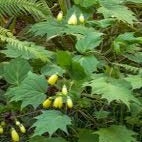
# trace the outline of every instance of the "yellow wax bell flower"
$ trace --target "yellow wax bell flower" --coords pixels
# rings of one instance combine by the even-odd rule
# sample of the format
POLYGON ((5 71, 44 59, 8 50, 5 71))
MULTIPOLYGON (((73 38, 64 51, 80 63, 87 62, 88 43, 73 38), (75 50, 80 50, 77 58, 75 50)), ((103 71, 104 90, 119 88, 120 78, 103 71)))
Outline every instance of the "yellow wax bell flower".
POLYGON ((62 89, 62 93, 63 95, 67 95, 68 91, 66 85, 63 85, 62 89))
POLYGON ((71 98, 69 96, 67 99, 67 106, 68 108, 72 108, 73 107, 73 103, 71 98))
POLYGON ((85 21, 84 15, 82 13, 79 18, 80 23, 84 23, 85 21))
POLYGON ((42 105, 43 105, 43 108, 49 108, 50 107, 52 102, 51 97, 50 97, 44 101, 42 105))
POLYGON ((62 21, 63 17, 63 13, 64 12, 60 11, 57 16, 57 21, 62 21))
POLYGON ((77 25, 77 18, 75 13, 69 18, 68 23, 70 25, 77 25))
POLYGON ((3 134, 4 131, 2 126, 0 126, 0 134, 3 134))
POLYGON ((57 81, 58 80, 58 76, 59 75, 55 74, 51 76, 50 76, 48 80, 48 82, 50 85, 54 85, 57 81))
POLYGON ((61 108, 63 105, 63 100, 61 96, 57 96, 59 97, 56 97, 53 103, 53 107, 57 108, 61 108))
POLYGON ((11 133, 11 137, 14 142, 19 142, 20 140, 19 136, 15 129, 13 128, 12 127, 11 133))
POLYGON ((21 133, 26 133, 26 129, 23 124, 20 124, 19 126, 21 133))
POLYGON ((20 122, 16 120, 15 124, 18 126, 21 124, 20 122))

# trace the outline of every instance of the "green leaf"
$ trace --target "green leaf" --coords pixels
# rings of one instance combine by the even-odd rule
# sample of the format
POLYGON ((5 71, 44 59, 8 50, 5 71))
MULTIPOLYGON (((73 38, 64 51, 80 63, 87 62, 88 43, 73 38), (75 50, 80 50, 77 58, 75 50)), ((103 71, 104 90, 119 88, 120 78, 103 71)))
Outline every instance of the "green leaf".
POLYGON ((86 22, 89 24, 89 25, 102 28, 106 28, 114 24, 115 22, 116 24, 116 20, 112 18, 106 18, 108 19, 96 20, 86 22))
POLYGON ((108 99, 107 100, 109 103, 115 100, 120 101, 124 103, 128 106, 129 109, 130 107, 130 103, 131 101, 139 103, 139 102, 133 95, 131 89, 131 85, 130 87, 129 83, 125 82, 125 80, 111 79, 112 78, 103 77, 99 77, 99 75, 93 78, 95 79, 93 80, 87 85, 92 87, 92 94, 100 94, 102 98, 108 99))
POLYGON ((112 125, 111 127, 107 128, 102 128, 95 132, 95 134, 98 134, 99 136, 99 142, 137 142, 136 138, 132 137, 137 134, 131 130, 128 130, 125 126, 117 125, 112 125))
POLYGON ((38 120, 34 123, 33 127, 36 127, 34 134, 34 136, 39 135, 39 136, 47 132, 51 135, 50 136, 59 129, 67 133, 67 125, 71 125, 71 120, 68 116, 63 114, 59 111, 53 110, 46 110, 48 111, 43 111, 43 113, 35 118, 38 120))
POLYGON ((98 12, 103 14, 105 18, 114 17, 115 17, 119 20, 132 25, 134 21, 137 21, 136 17, 135 17, 133 12, 129 10, 126 6, 124 6, 122 2, 115 0, 99 0, 100 4, 101 7, 98 10, 98 12))
POLYGON ((138 89, 142 87, 142 76, 140 75, 129 75, 129 76, 125 78, 125 80, 131 83, 133 89, 138 89))
POLYGON ((135 52, 137 53, 128 54, 130 53, 126 53, 122 56, 124 56, 130 60, 140 64, 142 63, 142 52, 135 52))
POLYGON ((21 109, 22 108, 23 108, 29 105, 31 105, 35 108, 36 108, 44 101, 46 97, 45 93, 47 89, 48 85, 46 79, 45 80, 44 76, 40 76, 33 73, 29 72, 27 77, 24 79, 20 85, 20 86, 10 89, 11 90, 7 93, 12 97, 11 100, 12 101, 22 101, 21 109))
POLYGON ((74 60, 79 62, 82 66, 86 72, 87 74, 91 74, 93 72, 97 70, 97 66, 99 62, 98 61, 95 57, 96 56, 89 55, 91 56, 85 56, 77 55, 79 56, 75 56, 74 60))
POLYGON ((57 51, 56 57, 56 61, 58 65, 62 67, 67 68, 71 65, 71 54, 67 51, 57 51))
POLYGON ((47 138, 43 136, 37 136, 33 137, 31 140, 30 138, 30 142, 68 142, 62 138, 58 137, 59 138, 47 138))
POLYGON ((86 8, 94 5, 98 3, 96 2, 99 0, 74 0, 75 4, 78 4, 83 7, 87 7, 86 8))
POLYGON ((59 76, 62 76, 65 72, 65 70, 61 68, 61 67, 54 64, 50 65, 52 64, 46 64, 45 66, 41 68, 41 73, 47 76, 50 76, 54 74, 58 73, 59 76))
POLYGON ((87 52, 88 51, 92 50, 98 46, 100 45, 98 44, 100 44, 102 40, 101 36, 102 34, 101 33, 93 32, 92 33, 88 33, 85 37, 79 40, 78 41, 76 44, 76 48, 78 52, 83 53, 87 52))
POLYGON ((82 80, 86 78, 87 76, 87 74, 86 74, 84 69, 79 62, 75 61, 72 61, 71 67, 70 68, 69 73, 72 79, 78 80, 82 80))
POLYGON ((8 83, 18 85, 22 82, 20 81, 24 81, 22 80, 27 76, 28 72, 32 70, 31 66, 29 64, 26 60, 18 58, 11 60, 9 63, 4 66, 4 77, 8 83))
POLYGON ((87 129, 80 129, 79 132, 79 138, 78 142, 99 142, 98 137, 97 135, 93 134, 94 131, 87 129))

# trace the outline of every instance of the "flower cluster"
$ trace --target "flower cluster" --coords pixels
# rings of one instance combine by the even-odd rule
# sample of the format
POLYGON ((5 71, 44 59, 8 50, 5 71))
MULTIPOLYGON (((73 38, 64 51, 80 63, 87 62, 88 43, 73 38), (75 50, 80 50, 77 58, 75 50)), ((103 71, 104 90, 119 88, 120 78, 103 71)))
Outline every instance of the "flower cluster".
MULTIPOLYGON (((71 98, 68 94, 68 90, 66 86, 67 85, 63 85, 61 92, 59 92, 55 95, 57 96, 47 98, 42 104, 44 109, 51 107, 49 106, 53 106, 55 108, 59 108, 59 109, 63 107, 64 103, 66 103, 66 105, 68 108, 72 108, 73 107, 73 103, 71 98)), ((57 81, 58 80, 58 76, 57 74, 53 74, 55 75, 50 76, 48 80, 48 82, 50 85, 54 85, 57 81)))
MULTIPOLYGON (((19 142, 20 140, 19 134, 18 133, 14 127, 11 127, 10 134, 11 132, 11 138, 13 142, 19 142)), ((26 133, 26 129, 23 124, 16 120, 15 123, 16 126, 18 126, 21 133, 26 133)), ((4 128, 6 125, 6 124, 3 120, 0 125, 0 134, 3 134, 4 132, 4 128)))
MULTIPOLYGON (((74 12, 68 20, 68 24, 71 25, 77 25, 78 21, 77 17, 75 13, 74 12)), ((63 20, 63 12, 62 11, 58 13, 60 14, 57 15, 57 21, 59 21, 59 22, 63 20)), ((80 14, 79 18, 79 22, 83 24, 85 21, 84 15, 82 14, 80 14)))

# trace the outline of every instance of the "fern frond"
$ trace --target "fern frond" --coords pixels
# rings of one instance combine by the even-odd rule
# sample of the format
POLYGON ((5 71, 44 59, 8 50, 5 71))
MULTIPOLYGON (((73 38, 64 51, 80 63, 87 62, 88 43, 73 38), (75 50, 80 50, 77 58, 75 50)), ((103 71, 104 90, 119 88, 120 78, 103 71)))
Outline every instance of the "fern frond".
POLYGON ((17 39, 16 38, 10 31, 0 26, 0 40, 3 42, 5 42, 9 44, 11 48, 14 48, 20 51, 21 51, 21 56, 22 54, 22 52, 28 52, 28 55, 29 53, 32 57, 33 58, 38 58, 45 62, 48 61, 49 61, 48 55, 46 51, 43 47, 35 45, 33 42, 29 42, 21 41, 17 39))
POLYGON ((18 16, 22 14, 31 14, 34 18, 38 19, 42 18, 46 19, 47 17, 47 15, 51 14, 49 7, 47 5, 43 0, 0 0, 0 15, 5 16, 14 16, 12 15, 18 16))
POLYGON ((136 74, 142 73, 142 69, 137 67, 132 66, 125 64, 113 63, 114 65, 124 68, 124 69, 133 73, 136 74))
POLYGON ((4 28, 0 26, 0 35, 7 37, 15 38, 11 32, 7 29, 4 28))

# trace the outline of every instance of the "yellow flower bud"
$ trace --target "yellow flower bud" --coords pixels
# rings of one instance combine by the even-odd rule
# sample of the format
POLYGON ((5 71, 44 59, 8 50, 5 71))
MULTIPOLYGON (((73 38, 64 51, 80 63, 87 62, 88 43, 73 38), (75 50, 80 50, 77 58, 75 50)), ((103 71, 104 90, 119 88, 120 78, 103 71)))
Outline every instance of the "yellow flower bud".
POLYGON ((20 122, 16 120, 15 124, 18 126, 21 124, 20 122))
POLYGON ((26 129, 23 124, 20 124, 19 126, 21 133, 26 133, 26 129))
POLYGON ((85 21, 85 19, 82 13, 79 18, 80 23, 84 23, 85 21))
POLYGON ((68 23, 70 25, 77 25, 77 19, 76 14, 74 14, 69 18, 68 23))
POLYGON ((51 99, 51 97, 47 99, 43 102, 42 106, 43 104, 43 108, 49 108, 52 102, 51 99))
POLYGON ((57 21, 62 21, 63 17, 63 12, 62 11, 58 13, 57 17, 57 21))
POLYGON ((73 103, 71 98, 69 96, 67 99, 67 106, 68 108, 72 108, 73 107, 73 103))
POLYGON ((0 134, 3 134, 4 131, 2 126, 0 126, 0 134))
POLYGON ((62 89, 62 93, 63 95, 67 95, 68 91, 66 85, 63 85, 62 89))
POLYGON ((11 133, 11 137, 14 142, 19 142, 20 140, 19 136, 15 129, 13 128, 12 127, 11 133))
POLYGON ((53 105, 53 107, 57 108, 61 108, 63 105, 63 100, 61 96, 59 96, 55 98, 53 105))
POLYGON ((48 80, 48 82, 50 85, 54 85, 58 79, 58 75, 57 74, 53 74, 55 75, 50 76, 48 80))
POLYGON ((2 125, 3 127, 6 126, 6 125, 5 121, 2 121, 1 123, 1 127, 2 125))

